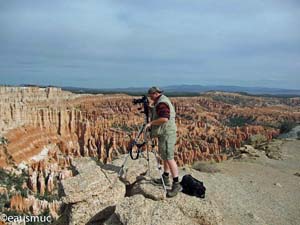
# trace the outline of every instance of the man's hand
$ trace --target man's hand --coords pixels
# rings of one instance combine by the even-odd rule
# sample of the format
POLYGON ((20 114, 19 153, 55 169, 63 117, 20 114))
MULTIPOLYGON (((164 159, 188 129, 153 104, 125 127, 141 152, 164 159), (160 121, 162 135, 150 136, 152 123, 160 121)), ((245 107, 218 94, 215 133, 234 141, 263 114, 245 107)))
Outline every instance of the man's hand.
POLYGON ((150 126, 152 125, 151 122, 150 122, 146 124, 145 129, 146 130, 152 127, 150 126))
POLYGON ((149 98, 149 102, 148 106, 152 108, 154 108, 154 101, 150 99, 149 98))
POLYGON ((145 125, 145 129, 149 129, 152 125, 158 126, 169 121, 168 120, 167 118, 159 118, 150 122, 145 125))

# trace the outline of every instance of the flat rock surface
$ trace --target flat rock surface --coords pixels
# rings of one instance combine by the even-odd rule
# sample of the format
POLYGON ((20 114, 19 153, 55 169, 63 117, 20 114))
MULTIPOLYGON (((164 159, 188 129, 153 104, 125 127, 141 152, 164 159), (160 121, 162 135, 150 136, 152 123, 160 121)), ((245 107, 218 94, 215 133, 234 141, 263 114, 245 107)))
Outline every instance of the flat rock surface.
MULTIPOLYGON (((264 224, 281 225, 294 225, 299 224, 300 218, 300 178, 294 174, 300 171, 300 140, 284 141, 281 148, 283 160, 270 159, 262 153, 258 159, 242 161, 238 160, 226 161, 217 165, 221 172, 217 173, 204 173, 191 169, 189 173, 201 180, 207 188, 206 195, 208 197, 216 202, 221 213, 224 218, 224 224, 255 224, 260 225, 264 224)), ((180 171, 182 176, 187 171, 180 171)))
POLYGON ((176 197, 160 201, 154 201, 141 195, 135 195, 131 197, 126 197, 121 203, 117 205, 115 213, 112 217, 112 219, 118 218, 121 224, 134 225, 138 224, 149 225, 197 225, 222 224, 222 219, 218 211, 217 206, 207 199, 200 199, 195 197, 187 196, 180 192, 176 197))

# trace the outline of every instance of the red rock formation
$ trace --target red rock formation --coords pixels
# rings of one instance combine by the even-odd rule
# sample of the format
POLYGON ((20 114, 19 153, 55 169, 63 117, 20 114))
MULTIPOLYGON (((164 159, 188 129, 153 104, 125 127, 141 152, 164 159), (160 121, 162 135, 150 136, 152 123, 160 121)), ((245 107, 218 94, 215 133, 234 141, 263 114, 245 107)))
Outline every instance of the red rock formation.
POLYGON ((35 193, 37 193, 38 188, 37 187, 37 179, 38 179, 37 175, 37 171, 33 171, 30 175, 29 173, 30 176, 28 182, 28 187, 35 193))
MULTIPOLYGON (((23 162, 29 164, 29 171, 28 187, 35 193, 44 194, 45 190, 50 193, 56 189, 55 184, 56 179, 63 179, 73 175, 69 167, 74 157, 89 156, 94 157, 105 163, 110 162, 116 155, 126 153, 127 146, 136 135, 138 128, 143 122, 143 116, 131 102, 132 97, 124 95, 78 95, 63 91, 58 88, 46 88, 30 87, 26 88, 14 87, 0 87, 0 136, 4 136, 9 140, 7 145, 0 144, 0 166, 9 166, 23 162)), ((269 140, 278 135, 278 130, 260 124, 274 125, 283 120, 300 121, 299 98, 284 100, 273 98, 268 99, 249 96, 245 97, 233 94, 216 93, 200 97, 171 98, 174 104, 177 115, 176 121, 178 128, 175 158, 179 165, 190 164, 198 160, 212 160, 219 161, 226 160, 225 150, 232 148, 238 148, 253 135, 258 134, 263 135, 269 140), (252 122, 241 127, 227 127, 228 118, 243 117, 252 122), (231 104, 231 102, 240 102, 240 104, 231 104)), ((39 208, 41 203, 35 203, 34 208, 39 208)))
POLYGON ((38 177, 38 187, 39 193, 43 196, 45 192, 45 179, 43 175, 43 173, 44 172, 40 171, 38 177))
POLYGON ((46 185, 46 189, 48 193, 52 193, 52 192, 54 189, 54 173, 52 172, 50 172, 50 175, 49 173, 46 185))
POLYGON ((30 212, 34 215, 38 215, 45 211, 45 210, 49 209, 50 213, 51 216, 56 219, 58 216, 59 211, 62 204, 62 202, 55 200, 51 202, 49 202, 45 200, 41 200, 37 199, 33 196, 30 196, 27 198, 22 197, 20 194, 13 195, 10 201, 10 208, 15 210, 19 212, 30 212))

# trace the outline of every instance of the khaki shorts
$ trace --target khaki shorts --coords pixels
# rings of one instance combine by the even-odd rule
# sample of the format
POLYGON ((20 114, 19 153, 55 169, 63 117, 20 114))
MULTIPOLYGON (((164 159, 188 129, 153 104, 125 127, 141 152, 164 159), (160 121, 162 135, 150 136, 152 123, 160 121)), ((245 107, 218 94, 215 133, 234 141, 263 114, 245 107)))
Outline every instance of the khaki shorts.
POLYGON ((158 137, 158 150, 160 157, 161 155, 162 160, 170 160, 174 159, 174 152, 176 141, 176 132, 174 133, 168 134, 161 136, 158 137))

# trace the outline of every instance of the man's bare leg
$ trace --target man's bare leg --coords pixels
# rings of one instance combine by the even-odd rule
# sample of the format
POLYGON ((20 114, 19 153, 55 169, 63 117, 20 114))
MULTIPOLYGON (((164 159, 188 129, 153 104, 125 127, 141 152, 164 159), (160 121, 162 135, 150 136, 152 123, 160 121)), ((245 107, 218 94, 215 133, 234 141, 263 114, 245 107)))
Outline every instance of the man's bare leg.
POLYGON ((173 159, 171 160, 167 160, 168 167, 169 167, 173 178, 176 177, 178 177, 178 169, 176 161, 173 159))
POLYGON ((170 173, 170 169, 168 163, 168 161, 166 160, 163 161, 164 169, 165 174, 166 173, 170 173))

